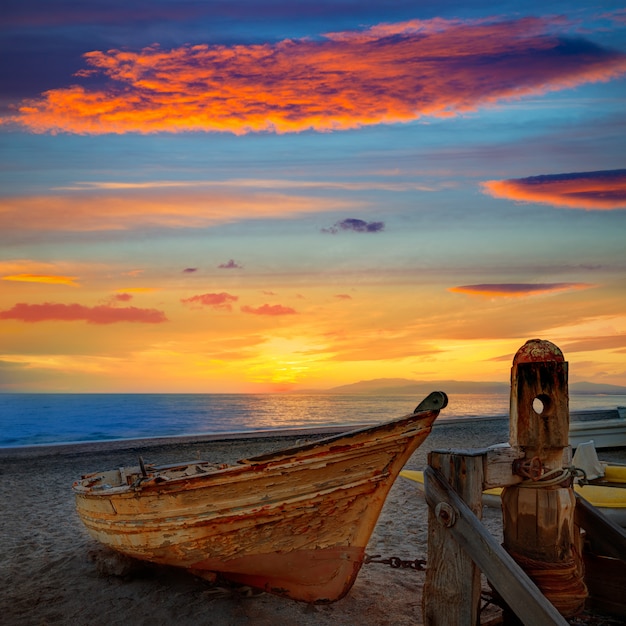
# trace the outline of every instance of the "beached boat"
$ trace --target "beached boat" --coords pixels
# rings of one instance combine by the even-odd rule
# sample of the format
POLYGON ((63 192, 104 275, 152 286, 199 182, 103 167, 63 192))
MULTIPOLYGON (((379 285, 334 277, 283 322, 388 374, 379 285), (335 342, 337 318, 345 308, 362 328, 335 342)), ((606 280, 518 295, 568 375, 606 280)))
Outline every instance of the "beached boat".
MULTIPOLYGON (((607 517, 620 526, 626 527, 626 466, 618 465, 604 465, 604 475, 584 484, 574 483, 574 491, 581 496, 607 517)), ((501 498, 502 488, 493 488, 484 491, 482 500, 484 505, 496 508, 501 507, 501 498)), ((414 470, 404 470, 399 473, 404 478, 409 479, 417 484, 419 490, 423 493, 424 489, 424 476, 422 471, 414 470)))
POLYGON ((309 444, 243 460, 232 466, 219 466, 203 461, 160 467, 145 464, 86 475, 73 486, 78 514, 93 538, 127 555, 153 562, 182 567, 209 578, 218 573, 226 579, 301 601, 321 603, 338 600, 350 590, 364 560, 365 549, 392 484, 407 460, 427 437, 440 410, 448 404, 443 392, 432 392, 410 415, 378 425, 328 437, 309 444))

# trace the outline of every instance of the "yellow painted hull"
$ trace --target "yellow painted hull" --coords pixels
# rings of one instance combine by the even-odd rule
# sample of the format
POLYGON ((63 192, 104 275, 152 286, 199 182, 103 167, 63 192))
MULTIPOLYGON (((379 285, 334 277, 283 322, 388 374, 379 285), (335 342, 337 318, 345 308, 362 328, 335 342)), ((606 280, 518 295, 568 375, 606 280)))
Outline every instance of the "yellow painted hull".
MULTIPOLYGON (((605 470, 605 479, 615 483, 625 483, 624 487, 593 484, 583 486, 576 484, 573 489, 593 505, 600 509, 603 513, 621 526, 626 526, 626 467, 620 466, 608 466, 605 470)), ((488 506, 500 507, 501 503, 500 499, 502 488, 494 488, 483 491, 483 503, 488 506)), ((423 490, 424 475, 422 471, 412 470, 402 470, 399 475, 417 483, 419 488, 423 490)))

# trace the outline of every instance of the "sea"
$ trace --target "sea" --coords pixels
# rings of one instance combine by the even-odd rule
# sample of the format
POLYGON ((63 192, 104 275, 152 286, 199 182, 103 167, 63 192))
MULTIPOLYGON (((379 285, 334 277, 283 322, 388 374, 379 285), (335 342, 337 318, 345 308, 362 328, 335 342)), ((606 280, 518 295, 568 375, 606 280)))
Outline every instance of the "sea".
MULTIPOLYGON (((0 448, 97 441, 244 432, 376 423, 411 413, 421 398, 410 395, 385 396, 320 394, 24 394, 0 393, 0 448)), ((509 394, 449 394, 449 403, 438 419, 508 416, 509 394)), ((614 409, 626 404, 626 395, 570 395, 570 410, 614 409)))

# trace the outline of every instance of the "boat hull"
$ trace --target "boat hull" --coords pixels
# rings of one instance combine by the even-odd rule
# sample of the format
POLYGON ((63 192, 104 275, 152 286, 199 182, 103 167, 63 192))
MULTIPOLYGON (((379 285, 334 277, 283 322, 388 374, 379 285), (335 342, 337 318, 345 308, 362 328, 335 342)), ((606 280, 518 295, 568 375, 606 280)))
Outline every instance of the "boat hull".
POLYGON ((91 536, 104 544, 129 556, 207 574, 218 573, 226 578, 301 601, 321 603, 338 600, 349 591, 364 560, 365 549, 390 488, 404 464, 430 432, 439 410, 422 411, 380 426, 329 438, 313 444, 245 460, 234 466, 216 470, 208 464, 193 463, 162 471, 150 467, 143 477, 138 467, 88 475, 74 485, 77 511, 91 536))

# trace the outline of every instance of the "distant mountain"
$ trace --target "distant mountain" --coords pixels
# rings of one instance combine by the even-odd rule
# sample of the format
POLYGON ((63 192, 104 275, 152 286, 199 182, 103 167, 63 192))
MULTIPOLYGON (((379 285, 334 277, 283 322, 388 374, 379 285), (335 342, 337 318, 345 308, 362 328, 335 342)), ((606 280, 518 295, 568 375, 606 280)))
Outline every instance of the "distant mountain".
MULTIPOLYGON (((398 395, 425 394, 438 389, 447 393, 468 394, 508 394, 510 390, 510 384, 501 382, 480 382, 449 380, 427 381, 419 381, 401 378, 379 378, 335 387, 324 391, 324 393, 334 394, 377 395, 398 395)), ((612 385, 583 382, 569 384, 569 390, 571 394, 626 395, 626 386, 612 385)))
POLYGON ((576 394, 613 395, 626 395, 626 387, 618 385, 602 384, 586 382, 580 382, 578 383, 571 383, 569 386, 570 393, 576 394))
POLYGON ((428 381, 420 381, 398 378, 383 378, 354 383, 331 388, 325 393, 338 394, 369 394, 384 395, 425 394, 433 391, 440 390, 449 393, 509 393, 509 383, 491 382, 475 382, 450 380, 428 381))

